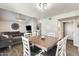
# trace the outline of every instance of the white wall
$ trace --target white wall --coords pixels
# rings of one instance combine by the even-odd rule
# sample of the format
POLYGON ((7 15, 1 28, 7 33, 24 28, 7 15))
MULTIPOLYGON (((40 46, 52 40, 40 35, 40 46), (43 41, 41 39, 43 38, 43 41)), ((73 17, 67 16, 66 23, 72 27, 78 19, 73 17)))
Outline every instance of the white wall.
POLYGON ((42 34, 45 34, 45 32, 51 32, 49 31, 56 33, 57 31, 57 21, 58 19, 70 17, 77 16, 79 15, 79 10, 75 11, 74 11, 66 13, 60 14, 52 17, 51 16, 52 20, 49 20, 50 17, 45 19, 42 19, 42 34))
POLYGON ((34 26, 35 22, 34 24, 35 21, 36 20, 30 17, 27 17, 25 21, 19 22, 17 18, 18 13, 13 13, 15 12, 8 11, 1 9, 0 10, 0 32, 13 31, 14 31, 26 32, 26 25, 28 24, 32 24, 34 28, 34 26), (11 27, 11 25, 14 23, 18 23, 19 25, 19 29, 17 30, 13 30, 11 27), (33 22, 33 20, 34 20, 34 21, 33 22))
POLYGON ((12 31, 16 31, 25 32, 26 30, 25 29, 26 23, 24 22, 19 22, 16 17, 17 17, 18 14, 13 12, 8 11, 1 9, 0 10, 0 32, 12 31), (18 23, 19 25, 19 29, 15 30, 12 29, 11 26, 13 23, 18 23))
MULTIPOLYGON (((49 20, 49 18, 43 19, 42 22, 42 34, 46 35, 44 34, 51 32, 56 34, 57 36, 57 20, 62 18, 66 18, 75 16, 79 16, 79 10, 75 11, 74 11, 66 13, 60 14, 52 17, 51 16, 52 20, 49 20)), ((76 27, 79 22, 79 17, 78 19, 74 19, 74 25, 73 23, 74 28, 73 26, 74 30, 73 28, 74 32, 73 34, 74 44, 72 44, 78 47, 79 47, 79 28, 76 27), (77 36, 77 37, 76 38, 76 36, 77 36)))
POLYGON ((42 22, 42 35, 46 35, 46 33, 51 33, 51 32, 56 34, 57 32, 57 20, 55 19, 50 20, 48 19, 43 19, 42 22))
POLYGON ((32 32, 35 32, 36 30, 36 20, 34 19, 32 19, 26 22, 22 22, 14 21, 0 21, 0 32, 5 32, 10 31, 8 32, 12 31, 15 31, 26 32, 26 27, 27 25, 31 25, 32 27, 32 32), (11 26, 14 22, 15 23, 19 24, 19 29, 17 30, 13 30, 11 27, 11 26))
POLYGON ((25 26, 26 26, 25 23, 17 22, 13 22, 9 21, 11 22, 7 21, 0 21, 0 32, 12 31, 16 31, 25 32, 26 31, 25 26), (19 25, 19 29, 15 30, 12 29, 11 26, 13 23, 18 23, 19 25))
POLYGON ((30 25, 32 26, 32 33, 35 33, 37 29, 36 30, 37 20, 36 19, 32 19, 30 20, 26 23, 26 27, 28 25, 30 25))
POLYGON ((79 24, 79 18, 78 18, 74 20, 74 25, 73 23, 74 26, 74 28, 73 31, 74 29, 73 36, 74 41, 73 41, 75 46, 79 47, 79 27, 76 26, 79 24))

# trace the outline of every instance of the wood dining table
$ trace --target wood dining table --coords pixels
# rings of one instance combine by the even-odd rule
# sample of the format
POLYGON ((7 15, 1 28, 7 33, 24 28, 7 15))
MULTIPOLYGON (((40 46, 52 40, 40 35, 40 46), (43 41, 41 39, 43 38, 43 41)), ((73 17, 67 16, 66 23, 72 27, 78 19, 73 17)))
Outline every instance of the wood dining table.
POLYGON ((31 41, 33 45, 37 46, 37 47, 42 49, 46 51, 47 51, 56 45, 58 41, 56 37, 47 36, 41 37, 43 36, 33 36, 32 38, 31 36, 31 41))

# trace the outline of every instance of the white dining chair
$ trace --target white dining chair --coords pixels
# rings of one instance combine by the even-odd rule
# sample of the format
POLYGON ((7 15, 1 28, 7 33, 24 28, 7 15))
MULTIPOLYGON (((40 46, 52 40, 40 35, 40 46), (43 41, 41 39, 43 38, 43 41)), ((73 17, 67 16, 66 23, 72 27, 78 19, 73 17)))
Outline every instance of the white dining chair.
MULTIPOLYGON (((30 47, 31 47, 29 43, 29 37, 22 37, 23 47, 23 56, 31 56, 31 52, 32 54, 30 47)), ((43 56, 42 53, 43 52, 45 51, 41 49, 40 51, 36 51, 39 52, 34 56, 43 56)), ((34 52, 33 51, 33 53, 34 53, 34 52)))
POLYGON ((23 56, 30 56, 31 55, 30 50, 29 39, 29 37, 22 37, 23 47, 23 56))
POLYGON ((68 36, 69 35, 66 36, 62 39, 59 41, 58 41, 57 45, 56 56, 66 56, 66 44, 68 36))
POLYGON ((24 37, 31 37, 32 35, 32 33, 24 33, 24 37))

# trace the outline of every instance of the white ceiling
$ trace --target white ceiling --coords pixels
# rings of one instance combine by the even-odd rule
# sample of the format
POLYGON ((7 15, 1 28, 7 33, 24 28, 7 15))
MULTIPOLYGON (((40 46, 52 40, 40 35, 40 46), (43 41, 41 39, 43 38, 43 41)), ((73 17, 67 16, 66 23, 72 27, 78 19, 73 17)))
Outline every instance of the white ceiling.
POLYGON ((49 17, 53 16, 67 12, 78 10, 79 10, 79 3, 52 3, 51 7, 43 12, 43 11, 38 10, 35 4, 37 3, 3 3, 5 4, 1 3, 0 4, 0 8, 6 9, 9 10, 16 12, 21 13, 28 16, 35 17, 39 19, 46 18, 44 17, 49 17))

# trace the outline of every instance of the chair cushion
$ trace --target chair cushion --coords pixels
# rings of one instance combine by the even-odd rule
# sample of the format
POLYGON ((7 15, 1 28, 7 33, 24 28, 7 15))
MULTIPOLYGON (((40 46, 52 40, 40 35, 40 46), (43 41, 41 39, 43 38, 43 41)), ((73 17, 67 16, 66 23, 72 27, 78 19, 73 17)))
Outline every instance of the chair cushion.
POLYGON ((10 44, 10 42, 6 39, 1 39, 0 42, 0 48, 4 48, 9 46, 10 44))
POLYGON ((41 49, 35 46, 31 47, 30 48, 31 52, 31 56, 34 56, 38 54, 41 50, 41 49))

